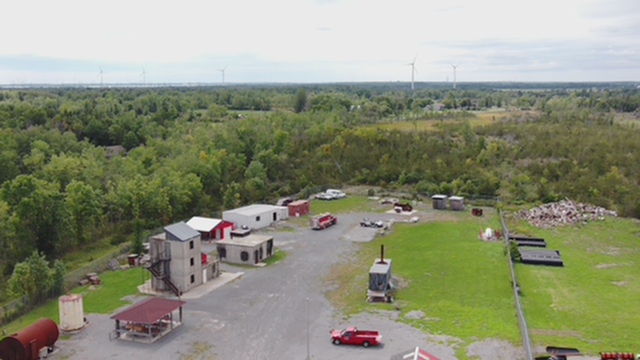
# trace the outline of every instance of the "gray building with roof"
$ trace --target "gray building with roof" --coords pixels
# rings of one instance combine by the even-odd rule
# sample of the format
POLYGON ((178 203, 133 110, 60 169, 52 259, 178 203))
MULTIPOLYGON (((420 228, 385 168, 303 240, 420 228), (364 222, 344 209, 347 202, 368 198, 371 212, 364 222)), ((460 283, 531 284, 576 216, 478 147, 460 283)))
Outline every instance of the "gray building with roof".
POLYGON ((155 276, 151 279, 152 289, 159 291, 165 291, 169 290, 178 295, 204 283, 209 279, 217 276, 219 271, 217 260, 201 252, 201 234, 182 221, 165 227, 163 233, 150 237, 150 261, 146 268, 155 276))

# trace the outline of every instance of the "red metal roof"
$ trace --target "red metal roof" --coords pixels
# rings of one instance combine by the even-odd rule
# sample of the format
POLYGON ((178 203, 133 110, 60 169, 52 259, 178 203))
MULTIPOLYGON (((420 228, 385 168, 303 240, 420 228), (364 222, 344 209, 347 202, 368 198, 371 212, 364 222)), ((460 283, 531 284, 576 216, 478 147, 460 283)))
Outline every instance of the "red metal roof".
POLYGON ((111 319, 147 324, 151 324, 156 322, 166 315, 183 306, 187 302, 181 301, 154 297, 143 301, 111 317, 111 319))

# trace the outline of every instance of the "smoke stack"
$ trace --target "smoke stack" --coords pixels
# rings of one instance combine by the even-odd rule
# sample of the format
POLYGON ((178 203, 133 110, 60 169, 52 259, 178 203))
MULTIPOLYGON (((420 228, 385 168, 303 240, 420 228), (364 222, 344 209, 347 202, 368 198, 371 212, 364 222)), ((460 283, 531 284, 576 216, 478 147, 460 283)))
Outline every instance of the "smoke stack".
POLYGON ((386 262, 384 260, 384 246, 385 245, 381 244, 381 250, 380 259, 379 263, 381 264, 385 264, 386 262))

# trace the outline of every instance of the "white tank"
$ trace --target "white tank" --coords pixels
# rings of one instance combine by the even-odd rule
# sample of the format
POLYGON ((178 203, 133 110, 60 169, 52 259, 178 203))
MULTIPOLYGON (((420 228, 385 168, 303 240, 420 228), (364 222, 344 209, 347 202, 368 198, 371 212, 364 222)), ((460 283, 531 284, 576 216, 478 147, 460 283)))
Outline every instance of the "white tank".
POLYGON ((59 326, 62 331, 70 331, 79 330, 85 326, 83 310, 83 299, 82 295, 76 294, 70 294, 59 297, 59 313, 60 319, 59 326))

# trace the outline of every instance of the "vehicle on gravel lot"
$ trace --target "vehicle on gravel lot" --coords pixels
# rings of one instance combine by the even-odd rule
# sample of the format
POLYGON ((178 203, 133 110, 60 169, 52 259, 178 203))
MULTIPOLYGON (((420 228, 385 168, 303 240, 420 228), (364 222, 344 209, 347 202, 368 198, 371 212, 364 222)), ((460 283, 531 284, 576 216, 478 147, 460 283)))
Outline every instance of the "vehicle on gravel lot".
POLYGON ((319 200, 323 200, 328 201, 337 199, 332 195, 327 193, 319 193, 314 196, 315 199, 319 200))
POLYGON ((381 341, 381 335, 378 331, 372 330, 359 330, 355 327, 351 327, 343 330, 331 330, 331 340, 334 345, 346 344, 349 345, 359 345, 365 347, 373 346, 378 345, 381 341))
POLYGON ((328 189, 324 192, 329 195, 333 196, 334 199, 338 199, 345 198, 348 196, 343 191, 335 189, 328 189))
POLYGON ((334 225, 337 223, 337 217, 336 217, 330 213, 325 213, 315 216, 310 219, 310 225, 311 229, 317 230, 321 230, 334 225))
POLYGON ((360 222, 360 226, 364 227, 383 228, 384 226, 384 222, 380 220, 376 221, 375 221, 365 218, 360 222))

